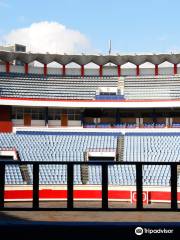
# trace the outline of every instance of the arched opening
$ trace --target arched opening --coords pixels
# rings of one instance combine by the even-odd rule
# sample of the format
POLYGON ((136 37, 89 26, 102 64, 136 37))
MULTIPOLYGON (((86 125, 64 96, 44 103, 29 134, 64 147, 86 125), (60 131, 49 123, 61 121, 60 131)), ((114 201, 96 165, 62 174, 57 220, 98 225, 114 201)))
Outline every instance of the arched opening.
POLYGON ((62 75, 62 65, 54 61, 52 62, 47 65, 48 68, 47 73, 48 71, 48 75, 62 75))
POLYGON ((164 62, 160 64, 159 64, 158 68, 159 66, 159 75, 170 75, 174 74, 174 65, 171 63, 167 61, 164 62))
POLYGON ((14 73, 23 74, 25 73, 25 69, 26 71, 27 72, 28 72, 27 69, 28 71, 27 67, 28 65, 23 62, 20 56, 17 56, 15 60, 11 62, 10 63, 9 67, 9 71, 14 73))
POLYGON ((96 64, 92 62, 89 63, 85 65, 84 66, 84 70, 85 76, 88 76, 86 77, 91 76, 96 76, 97 77, 98 76, 99 78, 99 65, 96 64))
POLYGON ((121 75, 124 76, 136 76, 136 65, 132 63, 128 62, 122 65, 121 66, 121 75))
POLYGON ((74 62, 72 62, 66 65, 66 76, 73 76, 71 77, 76 76, 80 77, 81 75, 81 66, 78 64, 74 62))
POLYGON ((146 62, 140 65, 140 75, 145 76, 154 76, 154 64, 153 64, 149 62, 146 62))
POLYGON ((30 63, 28 67, 29 73, 30 74, 43 74, 44 76, 44 64, 40 63, 42 62, 36 61, 34 61, 30 63))
POLYGON ((8 73, 9 70, 10 72, 10 67, 9 63, 7 68, 7 63, 3 61, 1 61, 0 68, 0 74, 1 72, 4 73, 8 73))
POLYGON ((117 65, 116 65, 113 63, 109 62, 103 66, 103 76, 116 76, 117 78, 117 65))

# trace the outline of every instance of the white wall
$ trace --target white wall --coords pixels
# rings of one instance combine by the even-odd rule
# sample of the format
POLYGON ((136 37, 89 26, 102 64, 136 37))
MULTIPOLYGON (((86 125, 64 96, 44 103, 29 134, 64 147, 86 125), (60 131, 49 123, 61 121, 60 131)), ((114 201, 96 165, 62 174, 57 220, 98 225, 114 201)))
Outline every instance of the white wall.
POLYGON ((76 127, 81 126, 81 121, 73 120, 68 120, 68 126, 72 127, 70 126, 74 127, 72 126, 78 126, 76 127))
POLYGON ((160 107, 163 108, 180 107, 180 101, 176 100, 161 100, 163 101, 157 100, 158 101, 152 100, 147 100, 143 101, 143 100, 139 101, 133 100, 135 101, 127 101, 129 100, 123 101, 113 101, 115 102, 108 101, 104 101, 100 102, 92 100, 86 101, 67 100, 65 101, 60 100, 54 101, 50 101, 34 99, 35 100, 23 99, 16 99, 0 98, 0 105, 8 106, 6 105, 16 106, 45 107, 49 107, 70 108, 80 108, 78 107, 85 108, 151 108, 155 107, 156 108, 160 107))
POLYGON ((25 72, 24 67, 25 66, 22 66, 10 65, 10 72, 20 73, 24 73, 25 72))
POLYGON ((24 120, 22 119, 12 119, 13 125, 14 126, 24 126, 24 120))
POLYGON ((160 68, 159 66, 159 75, 173 75, 174 73, 174 71, 173 66, 171 67, 162 67, 160 68))
POLYGON ((122 66, 121 71, 121 75, 123 75, 128 76, 126 75, 131 76, 136 76, 136 68, 123 68, 122 66))
POLYGON ((154 68, 141 68, 140 66, 140 75, 142 76, 146 76, 150 75, 153 76, 155 71, 154 68))
POLYGON ((48 67, 48 64, 47 67, 47 73, 50 74, 55 74, 59 75, 57 74, 62 75, 62 67, 61 66, 54 68, 56 67, 48 67))
POLYGON ((86 68, 85 66, 84 71, 86 76, 87 75, 90 76, 88 75, 93 76, 93 75, 98 76, 99 74, 99 68, 93 68, 95 69, 86 68))
POLYGON ((45 126, 45 121, 43 120, 31 120, 31 126, 45 126))
POLYGON ((66 67, 66 73, 67 77, 69 75, 76 75, 80 76, 81 74, 81 67, 80 66, 76 68, 70 68, 66 67))
POLYGON ((180 67, 178 67, 177 70, 177 74, 180 74, 180 67))
MULTIPOLYGON (((45 126, 45 121, 43 120, 31 120, 31 126, 45 126)), ((14 126, 24 126, 24 120, 22 119, 12 119, 13 125, 14 126)))
POLYGON ((6 65, 2 64, 0 64, 0 72, 6 72, 6 65))
POLYGON ((113 76, 118 74, 117 66, 106 66, 104 67, 103 68, 103 75, 108 76, 113 76))
POLYGON ((49 120, 48 122, 48 126, 52 127, 50 126, 56 126, 60 127, 61 125, 61 120, 49 120))
POLYGON ((29 66, 29 73, 39 74, 43 74, 44 72, 44 67, 43 66, 41 67, 37 67, 29 66))

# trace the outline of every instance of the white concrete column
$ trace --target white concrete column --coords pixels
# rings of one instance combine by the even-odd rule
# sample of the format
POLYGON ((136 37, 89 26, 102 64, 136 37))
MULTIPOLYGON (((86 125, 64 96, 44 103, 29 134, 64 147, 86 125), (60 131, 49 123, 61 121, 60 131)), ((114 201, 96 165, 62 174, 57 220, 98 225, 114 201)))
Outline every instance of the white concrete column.
POLYGON ((139 118, 139 126, 142 127, 144 126, 143 122, 143 118, 139 118))
POLYGON ((140 118, 136 118, 136 127, 138 127, 139 129, 140 123, 140 118))

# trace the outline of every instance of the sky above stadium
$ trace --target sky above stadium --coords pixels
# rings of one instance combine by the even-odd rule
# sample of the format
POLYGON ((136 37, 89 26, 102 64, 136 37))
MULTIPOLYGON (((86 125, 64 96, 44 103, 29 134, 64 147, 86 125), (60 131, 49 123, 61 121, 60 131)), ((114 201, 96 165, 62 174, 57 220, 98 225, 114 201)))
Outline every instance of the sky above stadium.
POLYGON ((108 54, 108 40, 111 39, 112 43, 112 53, 118 53, 122 54, 129 53, 149 53, 172 52, 180 52, 180 19, 179 15, 180 7, 180 1, 178 0, 119 0, 113 0, 109 1, 105 0, 33 0, 29 1, 15 0, 0 0, 0 45, 5 44, 21 43, 27 45, 28 50, 36 52, 69 53, 97 53, 108 54))

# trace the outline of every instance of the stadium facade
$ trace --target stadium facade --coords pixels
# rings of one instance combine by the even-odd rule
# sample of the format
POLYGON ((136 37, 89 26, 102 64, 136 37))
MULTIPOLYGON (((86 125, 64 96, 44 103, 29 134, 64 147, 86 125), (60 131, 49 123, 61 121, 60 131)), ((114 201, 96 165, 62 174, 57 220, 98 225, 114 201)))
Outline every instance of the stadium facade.
POLYGON ((5 113, 1 116, 0 131, 11 132, 13 126, 60 126, 65 127, 69 126, 100 127, 107 125, 107 127, 173 127, 178 126, 179 122, 179 86, 178 64, 180 60, 180 54, 141 55, 105 56, 82 55, 33 54, 28 53, 0 51, 0 60, 5 63, 0 65, 1 79, 1 112, 5 113), (61 64, 59 68, 48 68, 48 63, 55 62, 61 64), (38 61, 43 64, 41 67, 28 66, 34 61, 38 61), (154 63, 154 67, 146 68, 140 66, 146 62, 154 63), (160 67, 160 64, 166 61, 172 63, 172 67, 160 67), (129 62, 135 64, 135 68, 123 68, 123 65, 129 62), (90 63, 94 63, 100 66, 95 69, 84 67, 90 63), (80 67, 73 68, 65 67, 71 63, 78 63, 80 67), (19 66, 11 64, 17 60, 24 64, 24 66, 19 66), (109 66, 108 63, 114 64, 109 66))
MULTIPOLYGON (((104 160, 121 162, 136 161, 151 161, 155 163, 160 160, 169 162, 180 161, 179 154, 180 130, 180 66, 180 54, 125 55, 120 56, 70 55, 46 54, 0 51, 0 157, 8 156, 20 161, 99 161, 104 160), (164 67, 160 65, 165 62, 171 63, 171 67, 164 67), (41 67, 31 65, 35 61, 42 63, 41 67), (97 64, 97 68, 85 67, 91 63, 97 64), (154 65, 147 68, 142 65, 147 62, 154 65), (132 63, 135 67, 122 67, 127 63, 132 63), (59 67, 51 67, 47 65, 55 62, 59 67), (67 67, 72 63, 77 63, 79 67, 67 67), (20 61, 21 65, 13 64, 20 61)), ((143 168, 145 202, 157 202, 170 201, 169 191, 171 179, 170 167, 166 165, 161 167, 155 164, 143 168)), ((110 199, 117 201, 134 201, 136 175, 133 166, 115 166, 109 166, 108 172, 109 176, 109 190, 111 194, 110 199)), ((5 179, 7 185, 6 200, 28 200, 32 182, 32 166, 26 164, 22 167, 14 166, 7 166, 5 179)), ((74 167, 74 183, 77 187, 76 199, 99 199, 100 191, 99 187, 102 181, 100 167, 95 165, 88 168, 79 166, 74 167)), ((43 185, 41 195, 46 190, 46 199, 66 199, 65 186, 67 182, 67 170, 65 166, 41 166, 39 183, 43 185), (49 193, 49 189, 55 192, 49 193)), ((180 171, 177 167, 179 185, 180 179, 180 171)))

